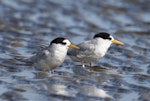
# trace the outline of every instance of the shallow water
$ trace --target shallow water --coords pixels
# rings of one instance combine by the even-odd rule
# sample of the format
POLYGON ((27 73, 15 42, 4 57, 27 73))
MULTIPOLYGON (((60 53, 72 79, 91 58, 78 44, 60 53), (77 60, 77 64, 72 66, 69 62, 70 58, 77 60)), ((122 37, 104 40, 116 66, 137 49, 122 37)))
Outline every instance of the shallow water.
POLYGON ((64 100, 69 101, 97 101, 101 100, 108 101, 149 101, 150 91, 150 18, 150 8, 148 0, 107 0, 103 1, 95 0, 75 0, 77 1, 69 0, 5 0, 1 0, 0 3, 0 75, 0 101, 60 101, 64 100), (56 37, 61 36, 68 38, 75 44, 77 44, 85 40, 90 39, 97 33, 101 31, 105 31, 110 33, 117 39, 124 42, 125 46, 112 45, 104 58, 99 61, 94 63, 93 69, 89 71, 88 64, 86 70, 81 68, 81 66, 77 63, 72 63, 67 56, 65 62, 59 68, 55 69, 55 74, 45 73, 37 71, 31 66, 26 65, 26 64, 16 60, 15 58, 22 58, 29 57, 43 46, 48 45, 51 40, 56 37))

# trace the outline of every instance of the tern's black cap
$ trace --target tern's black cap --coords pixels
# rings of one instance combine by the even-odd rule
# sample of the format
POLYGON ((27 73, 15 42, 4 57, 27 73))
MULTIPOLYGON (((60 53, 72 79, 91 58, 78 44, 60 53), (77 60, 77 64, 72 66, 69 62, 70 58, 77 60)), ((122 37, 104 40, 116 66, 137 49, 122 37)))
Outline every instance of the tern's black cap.
POLYGON ((101 32, 97 34, 92 38, 99 38, 99 37, 104 39, 108 39, 111 40, 110 34, 109 34, 105 32, 101 32))
POLYGON ((57 38, 55 38, 55 39, 51 41, 50 45, 54 43, 57 44, 61 44, 65 45, 66 43, 62 41, 66 40, 66 38, 60 37, 57 38))

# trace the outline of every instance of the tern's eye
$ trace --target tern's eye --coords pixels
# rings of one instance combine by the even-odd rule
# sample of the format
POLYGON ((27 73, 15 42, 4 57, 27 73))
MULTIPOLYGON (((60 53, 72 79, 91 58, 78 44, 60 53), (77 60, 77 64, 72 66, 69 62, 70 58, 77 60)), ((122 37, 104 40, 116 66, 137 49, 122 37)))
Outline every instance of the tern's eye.
POLYGON ((62 42, 63 46, 64 45, 68 44, 66 42, 62 42))
POLYGON ((106 39, 111 40, 113 39, 109 37, 109 38, 106 39))

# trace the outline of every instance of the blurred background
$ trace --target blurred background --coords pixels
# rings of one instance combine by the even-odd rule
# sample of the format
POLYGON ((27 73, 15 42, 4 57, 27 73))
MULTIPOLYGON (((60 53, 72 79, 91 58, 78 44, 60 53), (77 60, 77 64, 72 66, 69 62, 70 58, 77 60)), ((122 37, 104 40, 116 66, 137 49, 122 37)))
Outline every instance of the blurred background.
POLYGON ((150 20, 150 0, 107 0, 103 1, 97 0, 1 0, 0 3, 0 101, 101 101, 149 101, 150 91, 150 20), (50 41, 59 36, 69 38, 73 44, 77 44, 85 40, 93 38, 94 35, 103 31, 108 32, 117 39, 125 43, 125 45, 123 46, 112 45, 105 57, 104 57, 99 61, 95 63, 92 71, 83 70, 80 66, 75 63, 70 62, 68 56, 64 63, 59 68, 55 69, 56 75, 52 76, 48 73, 40 73, 31 66, 28 66, 24 63, 15 60, 16 57, 24 58, 30 56, 42 47, 49 45, 50 41))

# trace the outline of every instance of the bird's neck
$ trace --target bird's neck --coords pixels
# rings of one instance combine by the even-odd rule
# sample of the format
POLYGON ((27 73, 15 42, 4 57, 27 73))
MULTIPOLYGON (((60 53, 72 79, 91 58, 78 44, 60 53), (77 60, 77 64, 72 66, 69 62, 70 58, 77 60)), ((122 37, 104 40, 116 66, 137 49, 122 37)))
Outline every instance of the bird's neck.
POLYGON ((97 42, 98 47, 100 48, 99 51, 101 51, 102 54, 103 52, 104 56, 110 46, 112 42, 110 40, 98 39, 97 42))
POLYGON ((55 55, 55 56, 63 59, 63 57, 64 59, 67 53, 67 50, 69 49, 64 49, 67 47, 63 47, 58 45, 53 45, 51 48, 51 49, 55 55))

